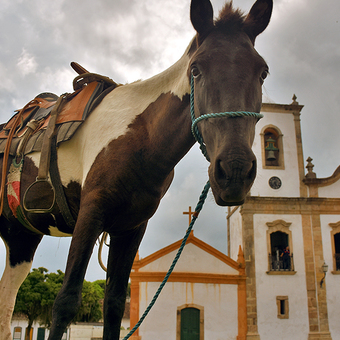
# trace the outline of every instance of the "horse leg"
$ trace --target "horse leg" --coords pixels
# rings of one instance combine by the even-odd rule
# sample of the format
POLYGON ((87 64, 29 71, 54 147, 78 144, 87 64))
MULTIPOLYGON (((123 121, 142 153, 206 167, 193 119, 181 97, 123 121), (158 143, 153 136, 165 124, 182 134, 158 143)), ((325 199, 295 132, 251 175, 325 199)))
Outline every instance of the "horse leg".
POLYGON ((32 262, 24 262, 15 266, 16 267, 11 267, 8 260, 8 248, 6 245, 7 256, 5 269, 0 282, 0 340, 11 340, 11 328, 10 328, 12 316, 15 304, 16 298, 17 293, 21 285, 30 271, 32 262))
POLYGON ((96 222, 83 215, 83 218, 79 217, 74 231, 68 257, 64 280, 62 287, 57 296, 52 309, 52 324, 48 340, 60 340, 62 337, 65 330, 77 313, 81 303, 81 298, 82 288, 87 266, 89 261, 96 241, 100 234, 99 228, 95 228, 96 222))
POLYGON ((6 265, 0 283, 0 340, 11 340, 11 321, 16 299, 17 293, 22 283, 30 271, 32 265, 33 257, 37 247, 41 240, 42 236, 40 235, 23 232, 19 232, 22 227, 19 226, 3 228, 7 221, 3 217, 1 221, 2 237, 6 247, 6 265))
POLYGON ((145 232, 147 222, 145 222, 128 234, 121 236, 116 236, 110 235, 110 245, 107 269, 107 279, 105 292, 104 309, 104 329, 103 340, 119 340, 121 321, 124 313, 128 281, 132 265, 141 241, 145 232))

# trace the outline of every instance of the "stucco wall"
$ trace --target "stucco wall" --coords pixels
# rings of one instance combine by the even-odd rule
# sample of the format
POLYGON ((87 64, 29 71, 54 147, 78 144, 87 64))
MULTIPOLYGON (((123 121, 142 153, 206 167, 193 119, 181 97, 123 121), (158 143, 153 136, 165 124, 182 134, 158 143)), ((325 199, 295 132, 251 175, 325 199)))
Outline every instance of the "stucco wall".
POLYGON ((329 326, 332 337, 333 340, 340 340, 340 325, 339 321, 340 291, 340 275, 336 275, 332 273, 333 269, 333 257, 331 239, 331 231, 332 229, 329 225, 329 223, 336 223, 340 221, 340 215, 321 215, 321 223, 324 257, 325 263, 329 266, 328 271, 325 278, 327 293, 327 302, 328 310, 329 326))
MULTIPOLYGON (((151 339, 176 340, 177 307, 187 304, 194 304, 204 306, 204 339, 225 340, 235 340, 238 332, 237 305, 237 285, 215 284, 189 283, 175 283, 169 282, 164 288, 156 304, 150 312, 148 316, 144 321, 140 328, 140 334, 144 340, 151 339)), ((143 313, 159 286, 160 282, 140 283, 140 316, 143 313)))
POLYGON ((242 218, 240 212, 239 214, 240 209, 238 209, 230 218, 230 240, 228 240, 230 243, 230 252, 229 256, 234 260, 236 261, 238 256, 239 248, 240 245, 243 246, 242 235, 242 218))
POLYGON ((307 339, 309 330, 307 303, 306 284, 304 254, 302 245, 303 241, 301 222, 301 217, 298 215, 271 215, 254 215, 254 236, 256 260, 255 266, 256 274, 257 307, 258 319, 258 330, 262 340, 272 340, 275 333, 275 339, 307 339), (270 275, 266 273, 268 270, 268 258, 267 237, 266 232, 268 228, 265 222, 273 222, 279 218, 287 222, 291 223, 290 228, 292 235, 294 262, 296 275, 270 275), (289 319, 279 319, 277 316, 276 296, 288 296, 289 310, 289 319), (277 337, 280 333, 283 337, 277 337))
POLYGON ((318 193, 319 197, 338 198, 340 197, 340 180, 338 180, 338 181, 328 186, 318 188, 318 193))
POLYGON ((251 191, 251 196, 291 197, 300 197, 299 186, 299 176, 296 141, 294 120, 294 116, 290 113, 280 113, 264 112, 264 117, 257 123, 256 128, 255 138, 253 146, 253 150, 257 159, 258 169, 258 173, 251 191), (266 169, 266 171, 262 171, 263 163, 262 165, 261 137, 260 133, 265 126, 272 125, 273 121, 283 134, 282 138, 284 157, 284 163, 285 169, 266 169), (268 185, 268 181, 272 176, 276 176, 280 178, 282 182, 281 188, 274 190, 268 185))

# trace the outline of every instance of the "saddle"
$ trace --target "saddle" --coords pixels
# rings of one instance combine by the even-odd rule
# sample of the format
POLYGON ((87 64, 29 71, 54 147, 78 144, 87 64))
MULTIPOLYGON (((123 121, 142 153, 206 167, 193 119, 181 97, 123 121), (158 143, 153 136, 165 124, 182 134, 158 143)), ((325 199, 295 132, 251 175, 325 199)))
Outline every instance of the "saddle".
MULTIPOLYGON (((79 74, 73 81, 74 93, 66 93, 60 96, 50 93, 42 93, 38 95, 21 109, 17 111, 9 121, 1 126, 0 137, 0 153, 3 153, 2 177, 0 191, 0 215, 2 214, 4 197, 4 190, 7 174, 9 156, 13 156, 14 167, 10 166, 9 184, 13 184, 13 178, 20 176, 21 170, 14 170, 19 168, 17 159, 21 159, 28 154, 37 151, 41 152, 37 180, 27 190, 24 196, 23 205, 25 211, 37 213, 49 213, 56 202, 67 225, 73 227, 75 223, 68 207, 61 183, 59 172, 57 168, 57 154, 56 149, 59 144, 70 139, 85 120, 106 95, 119 85, 107 77, 89 72, 77 63, 72 62, 70 66, 79 74), (54 196, 50 208, 32 209, 26 205, 26 198, 35 193, 41 188, 46 188, 46 185, 51 187, 54 196), (50 172, 51 182, 47 180, 50 172)), ((20 222, 32 230, 36 232, 27 220, 19 202, 15 209, 19 208, 21 217, 20 222)), ((17 211, 11 208, 17 218, 17 211)))

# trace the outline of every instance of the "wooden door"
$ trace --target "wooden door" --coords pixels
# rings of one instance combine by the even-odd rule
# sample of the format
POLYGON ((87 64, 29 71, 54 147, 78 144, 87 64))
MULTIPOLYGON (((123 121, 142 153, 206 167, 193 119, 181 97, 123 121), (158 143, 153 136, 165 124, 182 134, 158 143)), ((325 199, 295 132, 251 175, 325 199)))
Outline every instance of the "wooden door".
POLYGON ((181 340, 200 340, 200 310, 195 308, 186 308, 181 310, 181 340))

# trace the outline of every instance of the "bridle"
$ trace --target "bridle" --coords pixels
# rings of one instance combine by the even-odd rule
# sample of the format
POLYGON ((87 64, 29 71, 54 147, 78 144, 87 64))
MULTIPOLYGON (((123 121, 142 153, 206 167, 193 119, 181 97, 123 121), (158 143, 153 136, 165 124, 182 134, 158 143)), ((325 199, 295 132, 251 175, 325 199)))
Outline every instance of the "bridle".
POLYGON ((263 115, 255 112, 241 111, 215 113, 205 114, 200 116, 196 118, 194 108, 194 79, 191 75, 191 82, 190 105, 190 110, 192 122, 191 129, 192 133, 196 140, 200 145, 201 151, 208 161, 210 161, 203 138, 200 133, 198 129, 197 124, 201 121, 210 118, 233 117, 239 117, 243 116, 254 117, 258 119, 263 118, 263 115))

